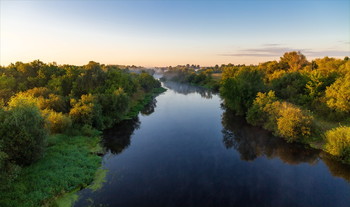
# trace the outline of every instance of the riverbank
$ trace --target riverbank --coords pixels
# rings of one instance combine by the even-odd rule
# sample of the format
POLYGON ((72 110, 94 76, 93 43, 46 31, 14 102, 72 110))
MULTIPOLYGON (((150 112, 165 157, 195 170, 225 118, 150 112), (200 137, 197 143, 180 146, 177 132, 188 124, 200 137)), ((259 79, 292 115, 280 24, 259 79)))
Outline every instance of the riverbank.
MULTIPOLYGON (((27 167, 23 168, 15 181, 2 192, 0 192, 0 206, 25 206, 71 206, 77 198, 76 192, 84 188, 88 187, 96 190, 102 186, 107 171, 100 169, 102 157, 104 150, 100 144, 101 140, 101 132, 90 127, 83 127, 80 131, 72 129, 63 134, 59 134, 51 135, 48 139, 48 145, 44 157, 37 162, 27 167)), ((144 106, 151 102, 154 97, 165 91, 165 88, 157 88, 148 93, 141 93, 133 99, 129 112, 123 119, 127 119, 137 116, 144 106)))

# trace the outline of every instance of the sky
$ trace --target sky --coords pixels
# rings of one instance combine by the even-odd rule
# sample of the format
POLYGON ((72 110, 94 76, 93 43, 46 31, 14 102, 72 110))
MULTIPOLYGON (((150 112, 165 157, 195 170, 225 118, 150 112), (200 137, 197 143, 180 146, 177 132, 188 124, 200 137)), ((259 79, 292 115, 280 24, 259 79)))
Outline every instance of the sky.
POLYGON ((0 0, 0 65, 7 65, 18 61, 27 62, 39 59, 44 62, 56 62, 60 64, 85 65, 91 60, 105 64, 135 65, 148 67, 193 64, 204 66, 211 66, 217 64, 255 64, 271 60, 277 60, 287 51, 301 51, 309 60, 325 56, 343 58, 350 55, 350 0, 246 0, 242 1, 236 0, 214 0, 210 1, 200 0, 107 0, 103 1, 91 0, 84 1, 54 0, 11 0, 0 0))

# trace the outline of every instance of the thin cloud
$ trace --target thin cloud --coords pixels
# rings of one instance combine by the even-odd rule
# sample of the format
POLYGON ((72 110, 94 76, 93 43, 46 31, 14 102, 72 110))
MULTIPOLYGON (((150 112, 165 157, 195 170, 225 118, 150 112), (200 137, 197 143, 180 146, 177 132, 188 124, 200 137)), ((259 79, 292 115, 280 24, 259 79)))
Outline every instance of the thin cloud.
POLYGON ((284 44, 271 43, 267 43, 269 44, 264 44, 261 46, 268 47, 272 47, 281 46, 284 44))
POLYGON ((315 57, 333 56, 350 56, 350 51, 336 50, 326 50, 324 51, 309 51, 304 53, 305 55, 315 57))
POLYGON ((243 49, 239 50, 235 53, 226 53, 218 54, 218 56, 226 56, 247 57, 278 57, 282 56, 285 52, 295 51, 299 51, 305 55, 308 56, 316 57, 329 56, 348 56, 350 55, 350 51, 340 50, 329 50, 317 51, 309 49, 301 49, 286 47, 280 47, 280 44, 263 44, 264 47, 253 49, 243 49))

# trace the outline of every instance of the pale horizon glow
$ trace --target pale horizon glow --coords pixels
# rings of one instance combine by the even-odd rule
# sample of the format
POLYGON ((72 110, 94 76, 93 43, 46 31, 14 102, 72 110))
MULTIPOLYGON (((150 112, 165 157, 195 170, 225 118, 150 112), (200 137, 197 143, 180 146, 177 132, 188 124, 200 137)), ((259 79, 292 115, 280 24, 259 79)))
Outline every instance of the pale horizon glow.
POLYGON ((166 0, 96 1, 42 1, 38 0, 24 1, 12 1, 0 0, 0 65, 4 66, 18 61, 29 62, 38 59, 44 62, 55 62, 63 64, 85 65, 91 60, 105 64, 134 65, 147 67, 192 64, 204 66, 211 66, 231 63, 236 64, 255 64, 271 60, 278 60, 285 52, 294 51, 301 51, 309 60, 326 56, 340 58, 350 55, 350 2, 346 0, 290 0, 286 1, 266 0, 226 1, 222 0, 214 1, 185 0, 177 1, 166 0))

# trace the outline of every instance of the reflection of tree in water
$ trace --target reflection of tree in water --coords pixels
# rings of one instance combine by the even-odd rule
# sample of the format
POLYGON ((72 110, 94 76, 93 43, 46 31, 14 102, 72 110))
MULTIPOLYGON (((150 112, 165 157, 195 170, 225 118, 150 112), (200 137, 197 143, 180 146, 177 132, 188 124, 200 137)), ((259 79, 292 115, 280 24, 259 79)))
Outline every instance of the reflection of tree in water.
POLYGON ((105 130, 104 133, 103 138, 104 136, 103 143, 104 147, 112 153, 114 154, 118 154, 120 153, 130 145, 130 138, 136 128, 137 130, 140 126, 140 122, 138 117, 137 117, 130 120, 125 120, 117 124, 117 125, 110 129, 105 130))
POLYGON ((211 99, 213 93, 209 90, 202 87, 190 85, 190 84, 174 82, 172 81, 166 81, 162 83, 164 84, 164 86, 170 89, 176 91, 174 92, 186 95, 192 93, 197 93, 201 95, 201 97, 208 99, 211 99))
POLYGON ((157 102, 155 98, 153 98, 152 101, 145 106, 144 109, 141 110, 141 114, 143 115, 147 115, 147 116, 151 114, 155 111, 156 104, 157 102))
POLYGON ((240 154, 242 160, 253 160, 260 156, 265 156, 269 158, 273 158, 277 157, 287 164, 298 164, 304 162, 315 164, 320 158, 324 162, 333 176, 341 177, 350 182, 350 166, 337 161, 331 158, 331 156, 324 152, 313 149, 306 149, 304 145, 287 143, 282 138, 275 137, 265 130, 247 124, 244 118, 235 116, 234 113, 226 109, 222 117, 222 122, 224 129, 222 130, 224 143, 227 148, 235 148, 240 154))
POLYGON ((322 154, 321 152, 321 157, 323 161, 326 165, 333 176, 341 177, 350 182, 350 165, 347 165, 340 162, 338 162, 331 158, 331 156, 323 152, 322 154))
POLYGON ((284 162, 291 164, 298 164, 302 162, 306 162, 312 164, 316 163, 319 157, 319 150, 309 149, 305 150, 305 146, 298 144, 293 144, 287 143, 280 138, 272 136, 270 133, 265 130, 255 127, 251 126, 247 124, 244 118, 235 116, 233 112, 227 110, 223 113, 222 122, 224 129, 222 130, 223 136, 223 142, 227 148, 233 148, 237 150, 241 155, 241 159, 246 160, 253 160, 261 156, 265 156, 269 158, 273 158, 278 157, 284 162))
MULTIPOLYGON (((113 127, 113 128, 105 130, 104 133, 103 138, 104 136, 103 143, 104 147, 112 153, 114 154, 118 154, 120 153, 130 145, 131 134, 132 135, 134 131, 134 130, 139 128, 141 123, 140 122, 138 117, 136 117, 130 120, 126 120, 122 121, 113 127)), ((156 104, 157 102, 155 98, 153 98, 151 102, 146 105, 141 111, 142 116, 143 115, 147 115, 147 116, 151 114, 155 111, 156 104)))

